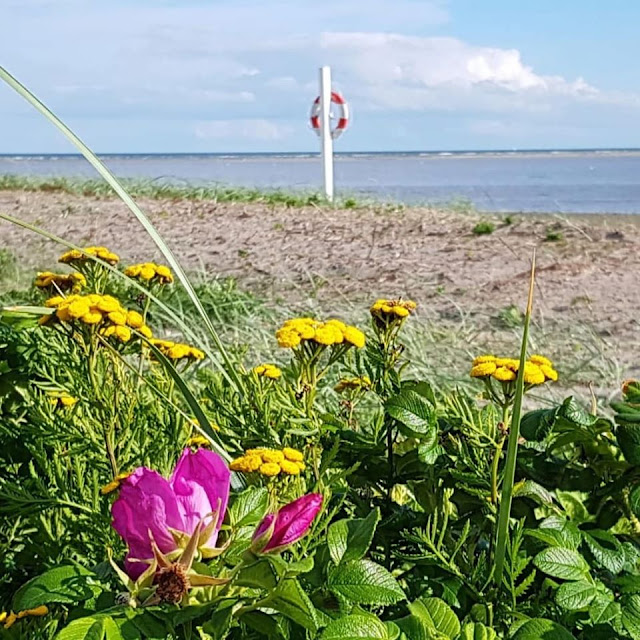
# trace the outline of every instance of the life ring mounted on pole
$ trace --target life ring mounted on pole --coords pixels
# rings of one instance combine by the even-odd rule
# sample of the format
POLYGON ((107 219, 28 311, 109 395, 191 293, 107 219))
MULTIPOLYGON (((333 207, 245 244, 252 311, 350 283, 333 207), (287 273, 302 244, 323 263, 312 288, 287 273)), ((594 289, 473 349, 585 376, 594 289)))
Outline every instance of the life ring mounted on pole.
MULTIPOLYGON (((349 109, 348 104, 338 92, 333 91, 331 94, 331 120, 336 123, 331 129, 331 135, 332 139, 337 139, 345 130, 349 123, 349 109)), ((321 99, 319 95, 315 100, 312 105, 310 116, 310 121, 312 129, 320 136, 321 132, 320 111, 321 113, 321 99)))

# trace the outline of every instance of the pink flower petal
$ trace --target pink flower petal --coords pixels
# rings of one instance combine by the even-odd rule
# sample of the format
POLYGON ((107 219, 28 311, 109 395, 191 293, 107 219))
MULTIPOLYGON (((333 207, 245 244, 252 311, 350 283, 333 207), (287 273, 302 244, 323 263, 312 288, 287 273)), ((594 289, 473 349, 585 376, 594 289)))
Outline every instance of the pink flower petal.
MULTIPOLYGON (((218 521, 209 539, 203 544, 210 547, 214 547, 226 512, 230 487, 230 472, 227 465, 218 454, 207 449, 200 448, 194 452, 190 449, 186 448, 176 466, 169 482, 175 494, 180 512, 186 528, 186 532, 190 534, 194 531, 199 522, 213 512, 219 512, 218 521)), ((205 525, 210 521, 207 517, 205 525)))
MULTIPOLYGON (((298 540, 306 534, 322 506, 323 498, 322 494, 307 494, 281 508, 275 516, 275 524, 272 536, 261 551, 265 553, 278 551, 285 547, 290 545, 298 540)), ((267 521, 268 515, 260 524, 255 535, 260 531, 264 532, 271 525, 267 521)))

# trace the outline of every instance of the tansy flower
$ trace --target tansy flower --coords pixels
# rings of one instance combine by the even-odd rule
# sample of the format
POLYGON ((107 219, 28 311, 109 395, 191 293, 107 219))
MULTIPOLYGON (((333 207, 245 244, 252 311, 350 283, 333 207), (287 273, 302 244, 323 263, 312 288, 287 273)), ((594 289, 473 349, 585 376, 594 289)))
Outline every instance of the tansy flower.
POLYGON ((259 469, 260 473, 265 476, 270 477, 276 476, 280 473, 281 469, 280 465, 274 462, 262 463, 259 469))
POLYGON ((338 383, 334 388, 336 392, 340 393, 347 390, 370 389, 372 385, 371 381, 368 376, 360 376, 362 377, 346 378, 341 379, 338 383))
POLYGON ((41 617, 47 615, 49 611, 47 606, 43 605, 30 609, 23 610, 17 613, 9 612, 0 612, 0 624, 2 624, 5 630, 7 630, 12 627, 15 622, 26 617, 41 617))
POLYGON ((38 274, 34 281, 35 286, 42 289, 49 289, 59 291, 77 293, 86 285, 86 279, 84 275, 80 273, 62 274, 58 274, 47 271, 38 274))
POLYGON ((489 377, 495 372, 497 368, 495 362, 483 362, 473 366, 470 372, 470 377, 480 378, 484 378, 489 377))
POLYGON ((74 249, 66 252, 59 258, 59 262, 66 264, 84 263, 90 260, 89 256, 94 256, 104 261, 113 266, 119 262, 119 256, 105 247, 95 246, 85 247, 82 251, 74 249))
POLYGON ((304 457, 302 452, 298 450, 289 447, 285 447, 282 451, 285 459, 295 462, 299 462, 303 461, 304 457))
POLYGON ((172 341, 157 339, 151 339, 150 342, 166 357, 172 360, 180 360, 184 359, 199 360, 204 359, 205 355, 201 350, 186 344, 176 343, 172 341))
POLYGON ((142 263, 129 266, 124 270, 124 274, 129 277, 139 279, 148 282, 152 281, 161 284, 167 284, 172 283, 174 279, 172 273, 169 268, 163 265, 158 265, 154 263, 142 263))
MULTIPOLYGON (((470 373, 471 377, 480 378, 487 378, 492 377, 500 382, 507 384, 516 380, 519 367, 519 360, 511 358, 502 358, 491 355, 483 355, 474 359, 470 373)), ((524 379, 525 385, 533 386, 542 384, 547 381, 557 381, 558 373, 553 367, 551 361, 544 356, 534 355, 525 362, 524 379)))
POLYGON ((210 447, 211 444, 208 438, 200 435, 196 435, 189 438, 186 444, 187 446, 204 447, 210 447))
POLYGON ((280 464, 280 468, 283 473, 289 475, 299 475, 301 470, 299 466, 294 462, 284 460, 278 464, 280 464))
POLYGON ((62 408, 69 408, 75 405, 78 401, 78 399, 66 393, 61 393, 59 394, 53 394, 49 400, 51 404, 57 407, 62 408))
POLYGON ((115 476, 115 478, 109 483, 105 485, 101 488, 101 495, 106 495, 118 489, 124 480, 126 480, 131 474, 131 472, 122 472, 115 476))
POLYGON ((305 470, 304 457, 301 451, 288 447, 286 447, 280 450, 265 448, 250 449, 245 451, 244 455, 232 461, 230 465, 230 470, 248 473, 257 472, 267 477, 274 477, 282 473, 286 475, 296 475, 305 470))
POLYGON ((370 312, 377 324, 387 324, 397 319, 401 321, 414 312, 417 306, 416 303, 410 300, 404 300, 400 299, 396 300, 379 299, 370 307, 370 312))
POLYGON ((272 364, 261 364, 254 368, 253 371, 258 377, 263 377, 271 379, 277 379, 281 377, 282 371, 276 366, 272 364))
POLYGON ((294 318, 286 321, 276 334, 279 346, 285 348, 295 348, 304 342, 312 343, 325 347, 344 344, 350 346, 363 347, 365 343, 365 334, 355 327, 347 325, 340 320, 332 319, 325 322, 310 318, 294 318))

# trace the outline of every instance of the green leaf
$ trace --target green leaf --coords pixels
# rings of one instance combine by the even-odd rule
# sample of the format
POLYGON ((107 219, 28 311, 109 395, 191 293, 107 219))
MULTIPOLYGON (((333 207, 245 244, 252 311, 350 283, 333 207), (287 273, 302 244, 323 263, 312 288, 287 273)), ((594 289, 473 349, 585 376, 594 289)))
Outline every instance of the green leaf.
POLYGON ((564 547, 576 550, 582 542, 582 534, 574 522, 567 521, 564 517, 556 516, 550 516, 542 521, 539 525, 539 530, 551 530, 560 532, 566 543, 564 547))
POLYGON ((550 492, 539 484, 532 480, 525 480, 520 482, 519 482, 514 486, 513 495, 514 498, 529 498, 542 505, 553 505, 554 501, 553 496, 550 492))
POLYGON ((358 560, 339 565, 329 576, 327 584, 332 592, 352 602, 360 604, 393 604, 405 598, 404 593, 395 579, 385 568, 369 560, 358 560))
POLYGON ((433 597, 418 599, 412 603, 408 607, 412 614, 416 616, 424 622, 433 630, 449 638, 453 638, 457 636, 460 631, 460 623, 457 617, 453 611, 443 600, 433 597))
POLYGON ((385 405, 385 411, 399 423, 401 432, 408 437, 426 438, 433 444, 437 439, 437 423, 435 413, 426 398, 412 390, 406 390, 388 399, 385 405))
POLYGON ((209 621, 203 624, 203 630, 211 636, 215 640, 223 640, 227 635, 231 626, 233 613, 233 606, 228 606, 214 612, 209 621))
POLYGON ((521 418, 521 434, 526 440, 540 442, 544 440, 551 432, 555 423, 558 407, 551 409, 541 409, 528 412, 521 418))
POLYGON ((240 620, 248 626, 258 632, 260 635, 279 640, 285 639, 289 637, 289 633, 288 620, 282 616, 270 615, 260 611, 251 611, 241 615, 240 620))
POLYGON ((556 497, 570 518, 571 521, 577 525, 590 520, 591 516, 584 505, 584 503, 589 496, 588 494, 576 491, 566 491, 556 490, 556 497))
POLYGON ((465 624, 460 633, 459 640, 496 640, 497 638, 496 632, 492 629, 487 627, 483 624, 478 622, 474 623, 470 622, 465 624))
POLYGON ((584 537, 589 548, 595 559, 600 565, 614 574, 620 573, 625 565, 626 559, 624 549, 621 544, 614 535, 606 531, 598 530, 591 530, 584 533, 584 537))
POLYGON ((380 511, 376 507, 365 519, 343 519, 332 524, 328 529, 327 542, 332 559, 336 565, 343 561, 357 560, 363 557, 369 549, 378 523, 380 519, 380 511))
POLYGON ((413 614, 394 621, 401 630, 403 640, 433 640, 436 638, 444 638, 447 636, 435 635, 438 633, 422 619, 413 614))
POLYGON ((12 603, 13 610, 18 611, 55 603, 74 604, 88 599, 96 595, 101 591, 99 587, 89 584, 88 578, 96 576, 91 572, 79 566, 65 565, 49 570, 25 583, 15 594, 12 603))
POLYGON ((336 619, 327 626, 320 637, 320 640, 387 640, 389 636, 387 629, 383 623, 373 616, 353 615, 348 616, 336 619))
POLYGON ((55 640, 104 640, 106 631, 105 618, 94 618, 90 617, 76 620, 72 622, 55 636, 55 640))
POLYGON ((146 640, 165 640, 168 634, 167 628, 164 622, 154 615, 150 608, 142 609, 134 609, 127 606, 124 610, 124 614, 139 631, 146 640))
POLYGON ((574 636, 562 626, 550 620, 541 618, 535 618, 526 622, 517 629, 516 633, 512 636, 512 640, 575 640, 574 636))
POLYGON ((596 587, 591 583, 584 581, 577 581, 575 582, 567 582, 561 585, 556 592, 555 599, 558 605, 569 610, 577 610, 587 607, 597 594, 596 587))
POLYGON ((266 557, 242 568, 239 572, 234 583, 240 586, 258 588, 262 588, 267 590, 275 588, 277 583, 278 575, 275 569, 266 557))
POLYGON ((528 529, 524 531, 526 535, 537 539, 552 547, 560 547, 576 549, 578 548, 568 544, 567 543, 567 538, 560 530, 539 528, 540 529, 528 529))
POLYGON ((260 522, 266 513, 268 506, 268 494, 265 488, 252 486, 247 489, 237 496, 229 510, 229 517, 232 528, 237 528, 245 526, 249 526, 260 522))
POLYGON ((624 598, 622 602, 622 612, 621 619, 624 627, 631 637, 635 640, 640 640, 640 595, 633 594, 624 598))
POLYGON ((620 603, 614 602, 612 597, 602 593, 598 593, 591 603, 589 611, 590 620, 595 624, 605 624, 620 615, 621 610, 620 603))
POLYGON ((574 550, 558 547, 553 547, 545 549, 536 555, 533 561, 536 567, 548 575, 557 578, 568 580, 579 580, 588 574, 589 566, 581 554, 574 550))
POLYGON ((278 586, 269 600, 269 607, 281 613, 296 623, 315 633, 317 630, 317 619, 315 609, 305 592, 296 579, 284 579, 278 586))

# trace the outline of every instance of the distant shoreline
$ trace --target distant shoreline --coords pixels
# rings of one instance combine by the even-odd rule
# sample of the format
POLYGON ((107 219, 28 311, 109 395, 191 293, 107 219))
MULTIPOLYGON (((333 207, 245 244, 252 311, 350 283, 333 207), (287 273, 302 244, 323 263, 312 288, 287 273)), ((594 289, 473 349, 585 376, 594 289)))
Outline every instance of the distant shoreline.
MULTIPOLYGON (((524 157, 533 156, 537 157, 606 156, 640 156, 640 148, 596 148, 568 149, 507 149, 485 150, 454 150, 374 151, 335 151, 334 155, 338 159, 348 158, 385 157, 457 157, 524 157)), ((132 152, 115 152, 99 153, 97 155, 104 158, 211 158, 231 159, 236 158, 264 158, 295 159, 314 158, 320 154, 317 150, 292 152, 132 152)), ((82 154, 72 153, 4 153, 0 154, 0 159, 27 160, 82 159, 82 154)))

